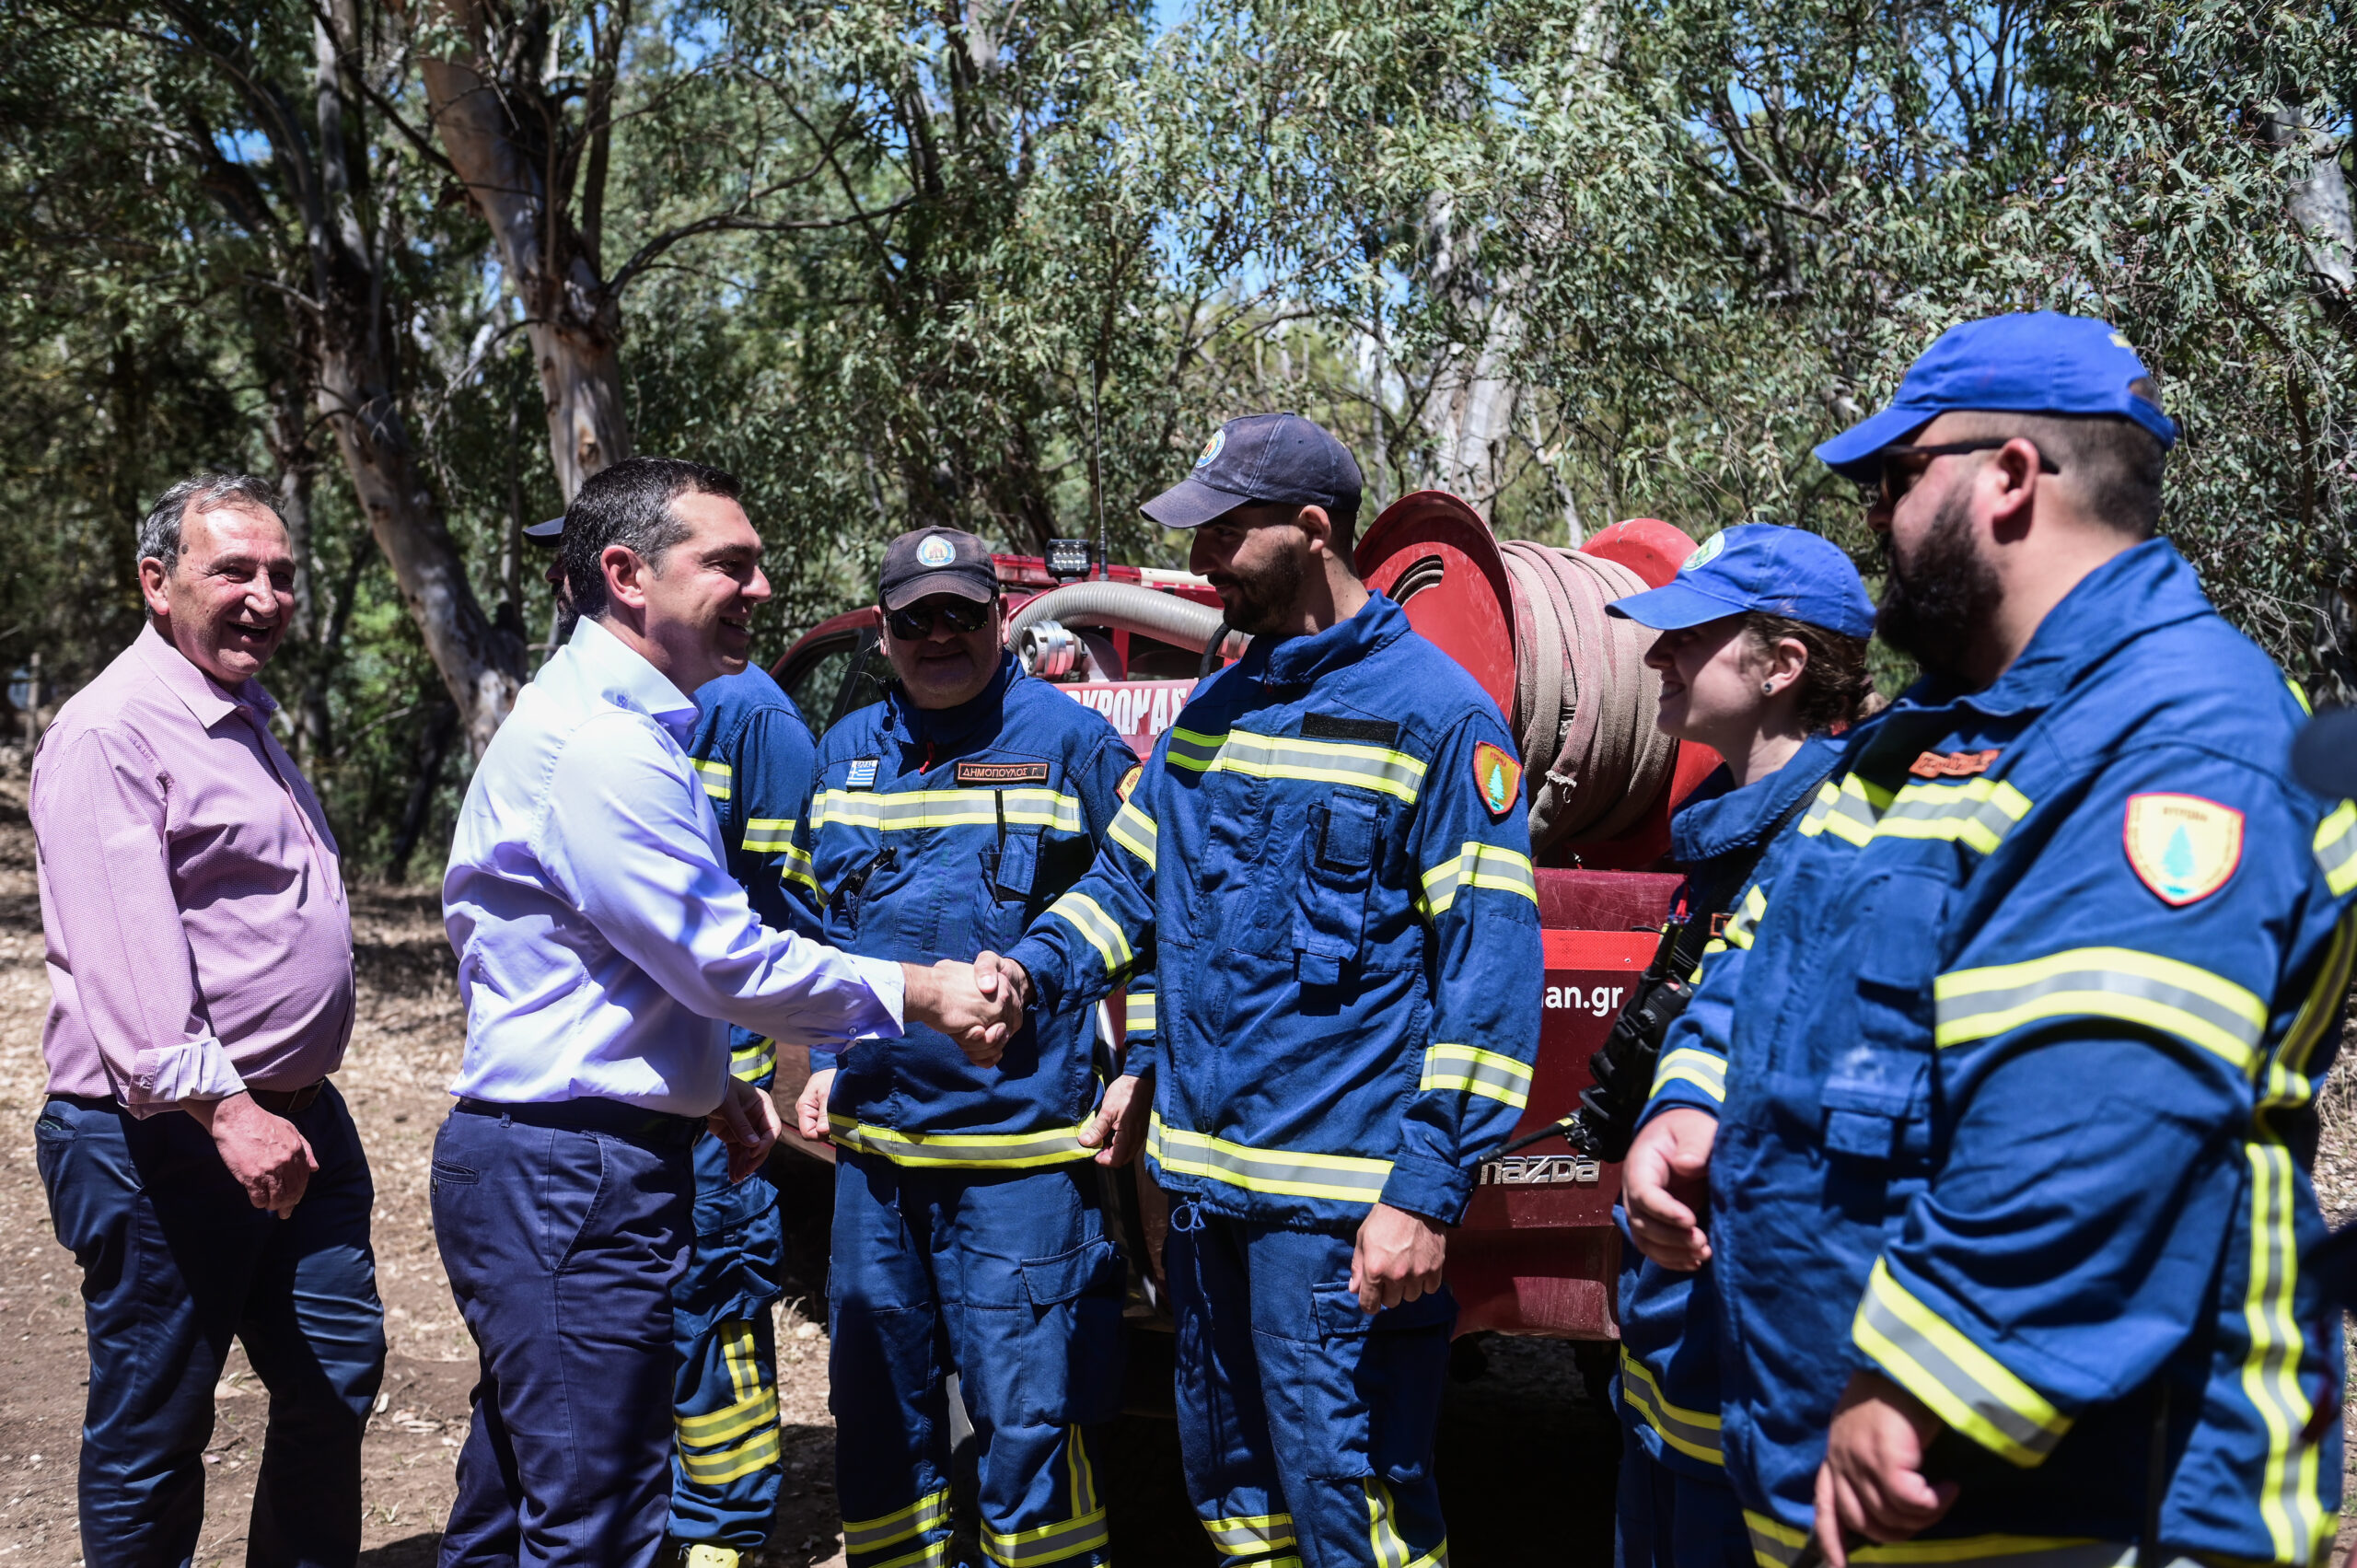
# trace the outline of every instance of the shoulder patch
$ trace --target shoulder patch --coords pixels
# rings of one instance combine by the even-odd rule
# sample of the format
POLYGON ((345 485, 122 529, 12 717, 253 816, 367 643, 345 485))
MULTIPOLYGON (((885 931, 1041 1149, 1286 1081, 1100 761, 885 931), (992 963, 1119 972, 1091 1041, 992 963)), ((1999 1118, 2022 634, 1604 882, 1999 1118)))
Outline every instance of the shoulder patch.
POLYGON ((1493 819, 1503 819, 1517 799, 1522 771, 1521 765, 1498 746, 1486 741, 1476 744, 1473 755, 1473 770, 1476 784, 1484 805, 1493 819))
POLYGON ((970 784, 996 785, 1022 784, 1047 784, 1051 777, 1051 765, 1045 761, 1013 763, 959 761, 955 766, 954 783, 961 786, 970 784))
POLYGON ((1138 763, 1129 768, 1117 785, 1117 797, 1125 804, 1130 800, 1143 774, 1143 763, 1138 763))
POLYGON ((2242 853, 2245 818, 2242 812, 2200 796, 2167 792, 2132 795, 2127 803, 2123 836, 2128 860, 2141 880, 2167 904, 2182 908, 2220 889, 2236 871, 2242 853))
POLYGON ((851 764, 845 780, 845 788, 854 790, 865 790, 874 788, 880 760, 873 758, 855 759, 851 764))
POLYGON ((1975 752, 1938 753, 1924 750, 1910 767, 1908 772, 1915 777, 1929 779, 1945 777, 1956 778, 1976 776, 1984 773, 2001 754, 1996 749, 1975 752))

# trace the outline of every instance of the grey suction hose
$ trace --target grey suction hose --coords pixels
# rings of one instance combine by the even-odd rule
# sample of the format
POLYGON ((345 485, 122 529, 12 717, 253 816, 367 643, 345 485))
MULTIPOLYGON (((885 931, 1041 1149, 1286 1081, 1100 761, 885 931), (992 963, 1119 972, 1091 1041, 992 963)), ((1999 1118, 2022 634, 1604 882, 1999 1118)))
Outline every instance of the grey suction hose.
POLYGON ((1248 636, 1226 629, 1220 610, 1140 585, 1111 582, 1087 582, 1059 587, 1028 601, 1010 619, 1006 635, 1011 647, 1027 627, 1046 621, 1112 627, 1144 634, 1191 650, 1208 652, 1217 646, 1222 657, 1240 657, 1251 641, 1248 636))

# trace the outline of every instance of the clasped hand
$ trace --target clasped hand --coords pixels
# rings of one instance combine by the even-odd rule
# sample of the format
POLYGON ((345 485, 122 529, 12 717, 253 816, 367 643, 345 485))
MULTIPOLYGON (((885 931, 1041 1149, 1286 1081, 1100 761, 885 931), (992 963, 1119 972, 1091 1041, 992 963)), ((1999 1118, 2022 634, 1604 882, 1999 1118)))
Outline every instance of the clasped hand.
POLYGON ((970 964, 945 958, 928 967, 905 965, 904 1016, 927 1025, 951 1039, 975 1065, 994 1065, 1020 1026, 1028 994, 1028 978, 1020 968, 986 950, 970 964))

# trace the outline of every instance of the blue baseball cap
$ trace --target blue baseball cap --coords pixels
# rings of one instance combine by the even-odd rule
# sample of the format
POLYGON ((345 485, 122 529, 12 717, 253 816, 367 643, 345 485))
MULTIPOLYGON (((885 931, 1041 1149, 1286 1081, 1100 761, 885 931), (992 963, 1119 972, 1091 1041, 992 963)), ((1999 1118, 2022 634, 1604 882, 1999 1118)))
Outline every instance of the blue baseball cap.
POLYGON ((1195 528, 1238 506, 1258 503, 1312 505, 1355 514, 1362 490, 1361 471, 1351 453, 1332 435, 1295 412, 1248 415, 1226 422, 1206 441, 1187 479, 1141 506, 1145 515, 1167 528, 1195 528))
POLYGON ((1876 610, 1854 565, 1841 550, 1821 537, 1794 527, 1768 524, 1730 526, 1694 550, 1669 584, 1608 603, 1607 612, 1659 631, 1684 629, 1736 613, 1759 611, 1815 625, 1864 639, 1873 633, 1876 610))
POLYGON ((2176 425, 2156 404, 2131 389, 2131 384, 2151 375, 2123 333, 2106 321, 2044 311, 1994 317, 1952 326, 1910 367, 1890 406, 1815 448, 1815 455, 1831 469, 1861 482, 1873 482, 1879 475, 1879 453, 1943 412, 2004 412, 2064 415, 2109 415, 2131 418, 2168 448, 2177 436, 2176 425))

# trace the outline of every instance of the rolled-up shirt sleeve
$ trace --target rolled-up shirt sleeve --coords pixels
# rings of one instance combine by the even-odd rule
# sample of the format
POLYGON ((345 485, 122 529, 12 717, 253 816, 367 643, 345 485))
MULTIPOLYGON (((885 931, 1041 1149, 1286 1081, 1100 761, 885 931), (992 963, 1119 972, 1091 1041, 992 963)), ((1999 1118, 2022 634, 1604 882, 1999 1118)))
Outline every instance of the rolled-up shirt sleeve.
POLYGON ((852 955, 761 923, 717 852, 699 788, 689 778, 685 758, 665 744, 652 720, 618 712, 584 725, 558 756, 537 850, 541 861, 606 941, 691 1011, 759 1031, 784 1044, 822 1048, 862 1037, 897 1038, 902 1031, 903 974, 899 964, 852 955))
POLYGON ((29 809, 49 891, 80 1020, 94 1042, 122 1103, 142 1117, 175 1109, 183 1101, 219 1099, 245 1087, 204 1011, 169 869, 167 796, 161 768, 127 732, 93 728, 64 737, 54 753, 42 756, 29 809))

